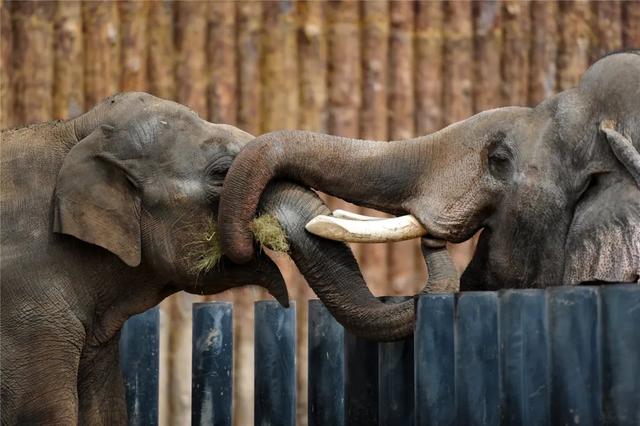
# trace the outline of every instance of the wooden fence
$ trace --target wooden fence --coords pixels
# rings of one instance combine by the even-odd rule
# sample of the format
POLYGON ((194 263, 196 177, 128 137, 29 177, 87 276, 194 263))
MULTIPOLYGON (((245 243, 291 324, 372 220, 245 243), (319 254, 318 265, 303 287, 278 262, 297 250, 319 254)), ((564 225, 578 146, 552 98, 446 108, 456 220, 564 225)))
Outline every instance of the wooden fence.
MULTIPOLYGON (((186 104, 211 121, 233 124, 253 134, 284 128, 300 128, 375 139, 397 139, 430 132, 482 110, 508 104, 529 106, 575 83, 588 64, 607 51, 640 46, 640 1, 583 2, 579 1, 385 1, 215 1, 0 1, 0 127, 11 127, 36 122, 77 116, 108 95, 121 90, 141 90, 186 104)), ((166 374, 160 377, 164 390, 161 418, 169 424, 186 424, 190 416, 189 347, 192 296, 178 295, 162 306, 166 313, 162 329, 165 336, 161 362, 166 374)), ((424 283, 426 272, 416 242, 353 246, 368 283, 376 294, 412 294, 424 283)), ((253 321, 252 301, 267 296, 264 292, 247 288, 234 290, 218 298, 234 301, 236 422, 242 425, 251 423, 253 361, 252 328, 239 326, 253 321)), ((298 301, 298 411, 298 420, 304 424, 306 409, 306 314, 310 291, 288 260, 281 259, 292 299, 298 301)), ((474 247, 472 243, 451 248, 458 268, 465 266, 474 247)))
MULTIPOLYGON (((380 344, 356 338, 345 332, 318 300, 309 301, 308 422, 312 426, 336 425, 531 425, 562 424, 635 426, 640 423, 640 332, 640 287, 635 284, 594 287, 562 287, 545 290, 518 290, 422 295, 417 302, 418 317, 415 336, 407 340, 380 344)), ((296 425, 296 307, 284 309, 271 300, 256 303, 255 340, 255 425, 296 425)), ((192 424, 232 425, 232 304, 224 302, 193 304, 192 377, 192 424)), ((158 369, 158 309, 154 309, 129 320, 122 333, 121 348, 131 425, 152 425, 157 423, 158 369)), ((389 297, 388 304, 404 299, 389 297)))

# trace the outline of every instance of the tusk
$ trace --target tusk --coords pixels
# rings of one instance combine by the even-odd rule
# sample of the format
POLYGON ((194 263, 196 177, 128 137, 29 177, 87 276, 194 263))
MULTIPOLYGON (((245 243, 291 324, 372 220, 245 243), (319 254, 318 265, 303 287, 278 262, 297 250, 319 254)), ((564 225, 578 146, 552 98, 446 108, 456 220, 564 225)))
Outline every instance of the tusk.
MULTIPOLYGON (((349 242, 370 243, 375 243, 401 241, 421 237, 428 233, 421 224, 411 215, 407 215, 399 217, 378 219, 374 220, 348 219, 332 216, 320 215, 308 222, 306 226, 307 231, 322 237, 333 240, 349 242)), ((354 213, 350 213, 346 216, 352 216, 354 213)))
POLYGON ((362 215, 339 209, 334 210, 331 215, 336 218, 356 220, 359 221, 374 221, 382 220, 386 219, 382 217, 377 217, 362 215))

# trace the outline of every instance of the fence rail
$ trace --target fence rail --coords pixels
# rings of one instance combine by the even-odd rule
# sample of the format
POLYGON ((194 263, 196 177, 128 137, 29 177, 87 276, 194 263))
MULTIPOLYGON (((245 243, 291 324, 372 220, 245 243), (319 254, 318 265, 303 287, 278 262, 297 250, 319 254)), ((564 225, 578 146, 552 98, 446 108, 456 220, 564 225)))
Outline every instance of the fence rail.
MULTIPOLYGON (((413 338, 392 343, 376 343, 360 339, 344 331, 318 300, 309 301, 309 362, 308 411, 309 425, 400 425, 595 424, 640 425, 640 285, 622 284, 603 287, 561 287, 544 290, 515 290, 422 295, 417 301, 417 326, 413 338)), ((295 425, 296 305, 284 310, 276 302, 262 301, 255 305, 255 424, 295 425)), ((232 323, 232 304, 223 302, 193 304, 193 339, 192 424, 231 425, 232 323)), ((156 307, 129 320, 122 332, 121 351, 131 425, 157 423, 159 313, 156 307)), ((389 304, 399 298, 386 298, 389 304)))

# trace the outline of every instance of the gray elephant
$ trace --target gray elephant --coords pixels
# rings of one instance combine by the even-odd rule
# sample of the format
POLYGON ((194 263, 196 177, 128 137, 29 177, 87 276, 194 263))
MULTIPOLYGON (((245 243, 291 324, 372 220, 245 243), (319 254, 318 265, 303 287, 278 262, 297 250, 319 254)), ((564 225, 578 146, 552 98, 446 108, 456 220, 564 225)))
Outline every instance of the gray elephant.
POLYGON ((239 263, 252 259, 253 251, 246 224, 253 215, 263 188, 274 178, 290 179, 354 203, 394 214, 411 213, 417 220, 417 225, 433 239, 462 243, 483 228, 475 256, 461 278, 461 290, 488 290, 502 288, 541 287, 588 282, 637 282, 640 273, 640 51, 629 51, 609 55, 599 60, 586 71, 577 87, 563 92, 533 107, 506 107, 483 112, 430 135, 390 143, 349 139, 300 131, 283 131, 260 136, 239 155, 228 173, 220 202, 219 223, 223 247, 230 259, 239 263))
MULTIPOLYGON (((184 106, 142 93, 125 93, 108 98, 86 114, 70 121, 45 123, 2 132, 1 159, 2 194, 1 199, 2 297, 1 314, 2 424, 124 424, 126 420, 123 385, 118 366, 118 334, 126 319, 151 307, 169 295, 181 290, 197 294, 211 294, 253 282, 265 286, 284 306, 288 304, 286 287, 276 267, 264 254, 240 267, 223 258, 216 267, 195 271, 189 249, 195 236, 209 233, 208 224, 215 219, 222 182, 233 159, 252 136, 233 127, 208 123, 184 106)), ((328 211, 313 192, 282 181, 268 187, 261 209, 277 218, 288 237, 291 256, 312 287, 336 318, 357 335, 381 339, 398 339, 413 332, 414 302, 383 305, 368 291, 351 252, 344 244, 316 238, 303 230, 306 220, 328 211)))

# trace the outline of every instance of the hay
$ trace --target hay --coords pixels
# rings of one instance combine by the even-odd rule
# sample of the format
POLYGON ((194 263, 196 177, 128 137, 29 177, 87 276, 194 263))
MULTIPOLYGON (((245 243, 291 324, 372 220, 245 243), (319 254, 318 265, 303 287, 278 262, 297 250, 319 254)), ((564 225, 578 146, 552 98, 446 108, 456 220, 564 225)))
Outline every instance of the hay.
POLYGON ((252 231, 256 240, 263 246, 271 250, 279 252, 289 252, 289 246, 286 234, 277 219, 270 215, 264 215, 256 218, 252 221, 252 231))
MULTIPOLYGON (((185 247, 186 259, 190 267, 191 272, 197 274, 207 273, 218 265, 223 256, 223 252, 219 236, 218 226, 215 220, 210 219, 204 231, 201 231, 194 235, 191 242, 185 247)), ((262 246, 274 251, 287 253, 289 250, 289 246, 286 234, 277 219, 270 215, 264 215, 256 218, 252 221, 251 229, 257 242, 262 246)))

